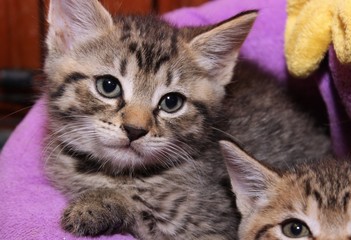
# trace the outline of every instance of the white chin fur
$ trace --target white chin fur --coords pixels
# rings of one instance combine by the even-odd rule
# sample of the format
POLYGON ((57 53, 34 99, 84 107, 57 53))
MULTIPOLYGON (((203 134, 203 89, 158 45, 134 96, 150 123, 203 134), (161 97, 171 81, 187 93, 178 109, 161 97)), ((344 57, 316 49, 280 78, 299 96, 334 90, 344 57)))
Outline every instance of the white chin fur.
POLYGON ((164 144, 160 144, 156 147, 152 147, 152 143, 141 140, 137 140, 130 143, 127 139, 122 139, 115 145, 107 144, 103 144, 95 146, 94 149, 95 150, 93 154, 97 157, 109 162, 116 167, 116 171, 121 170, 130 169, 141 168, 156 164, 159 164, 160 160, 160 151, 165 147, 164 144))
POLYGON ((93 158, 99 159, 103 162, 110 162, 116 172, 129 169, 141 168, 157 164, 161 164, 168 165, 172 164, 172 160, 176 159, 178 155, 175 151, 169 151, 169 140, 165 138, 160 138, 154 139, 150 136, 146 136, 137 140, 130 142, 128 138, 120 132, 119 128, 107 130, 102 130, 98 128, 92 128, 90 122, 82 121, 79 128, 75 124, 64 127, 64 129, 68 128, 65 134, 61 135, 61 141, 73 147, 75 150, 91 154, 93 158), (75 129, 72 131, 68 131, 71 129, 75 129), (112 131, 115 134, 111 134, 112 131))

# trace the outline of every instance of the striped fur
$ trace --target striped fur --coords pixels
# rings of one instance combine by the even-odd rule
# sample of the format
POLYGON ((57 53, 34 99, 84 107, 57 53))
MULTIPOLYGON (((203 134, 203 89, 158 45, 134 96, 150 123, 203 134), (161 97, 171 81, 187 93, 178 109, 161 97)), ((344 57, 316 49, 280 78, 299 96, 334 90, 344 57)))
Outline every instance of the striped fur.
MULTIPOLYGON (((45 91, 49 118, 45 157, 46 173, 53 184, 67 196, 70 202, 62 216, 61 223, 63 228, 73 234, 93 236, 118 232, 128 232, 141 239, 236 239, 239 216, 234 201, 226 171, 218 146, 219 132, 223 131, 238 137, 248 149, 253 149, 256 156, 269 156, 265 160, 284 165, 283 153, 289 154, 288 161, 305 154, 323 155, 328 150, 329 140, 320 130, 315 128, 309 118, 295 107, 291 100, 264 75, 248 75, 238 72, 235 76, 236 81, 230 84, 239 49, 250 30, 257 15, 255 11, 244 13, 216 25, 194 28, 176 28, 156 17, 148 16, 120 16, 113 19, 97 0, 51 0, 49 15, 50 25, 47 38, 48 54, 45 65, 48 80, 45 91)), ((251 74, 260 72, 247 68, 251 74)))
POLYGON ((322 160, 306 161, 294 166, 284 171, 271 169, 263 165, 229 142, 221 142, 222 148, 225 157, 239 209, 242 214, 242 221, 239 227, 239 238, 247 240, 275 239, 286 240, 294 238, 299 239, 305 239, 324 240, 331 239, 346 240, 351 239, 351 204, 350 200, 351 186, 351 165, 349 159, 339 159, 327 158, 322 160), (289 228, 283 230, 288 224, 297 220, 305 225, 307 230, 305 237, 303 234, 293 237, 285 235, 289 228))
POLYGON ((78 236, 93 236, 127 231, 140 239, 235 239, 238 217, 219 152, 212 129, 225 94, 225 85, 230 82, 237 52, 249 31, 256 16, 254 11, 216 26, 193 29, 178 29, 153 16, 121 16, 113 19, 97 0, 51 0, 49 19, 50 26, 47 38, 48 54, 45 66, 48 82, 45 90, 49 115, 47 147, 45 157, 47 174, 55 186, 71 200, 61 219, 62 228, 78 236), (167 111, 163 102, 170 95, 169 105, 184 101, 176 111, 167 111), (222 45, 218 40, 224 41, 222 45))

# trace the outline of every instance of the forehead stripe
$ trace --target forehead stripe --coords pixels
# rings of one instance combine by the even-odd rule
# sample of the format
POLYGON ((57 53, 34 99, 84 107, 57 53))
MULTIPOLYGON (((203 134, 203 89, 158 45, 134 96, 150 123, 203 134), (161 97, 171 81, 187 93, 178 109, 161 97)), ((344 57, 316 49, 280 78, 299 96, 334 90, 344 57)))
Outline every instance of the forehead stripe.
POLYGON ((136 52, 137 61, 139 69, 140 68, 141 69, 143 65, 143 61, 142 54, 140 49, 139 48, 136 52))
POLYGON ((313 195, 318 204, 318 205, 320 209, 323 203, 322 197, 320 193, 316 190, 314 190, 313 193, 313 195))
POLYGON ((127 60, 128 59, 123 59, 120 64, 120 74, 124 77, 126 74, 127 60))
POLYGON ((177 41, 178 37, 178 30, 176 29, 174 29, 171 39, 171 53, 172 55, 176 55, 178 53, 178 49, 177 45, 178 39, 177 41))
POLYGON ((135 53, 135 52, 137 48, 137 43, 136 42, 132 42, 131 44, 130 42, 129 49, 132 54, 135 53))
POLYGON ((125 22, 123 25, 122 31, 122 35, 120 39, 122 41, 126 41, 124 40, 130 39, 131 35, 131 26, 127 23, 125 22))
POLYGON ((161 56, 159 60, 156 62, 154 72, 156 74, 162 65, 163 64, 170 60, 170 56, 168 55, 164 55, 162 56, 161 56))
POLYGON ((350 192, 346 192, 346 193, 343 198, 343 204, 344 212, 347 212, 350 199, 350 192))
POLYGON ((173 78, 173 74, 171 70, 168 70, 167 72, 166 87, 169 87, 171 85, 173 78))

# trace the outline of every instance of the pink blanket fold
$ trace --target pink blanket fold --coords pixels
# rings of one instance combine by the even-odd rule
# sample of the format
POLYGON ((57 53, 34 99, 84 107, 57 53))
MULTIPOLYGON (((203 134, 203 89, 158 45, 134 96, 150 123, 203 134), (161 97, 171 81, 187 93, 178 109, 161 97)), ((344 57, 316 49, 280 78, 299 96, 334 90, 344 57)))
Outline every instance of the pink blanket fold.
MULTIPOLYGON (((61 230, 59 223, 60 215, 66 203, 62 195, 49 185, 43 174, 43 163, 40 158, 43 151, 42 143, 45 132, 46 116, 43 101, 39 100, 9 139, 0 156, 0 239, 12 240, 31 239, 41 240, 46 239, 90 239, 88 238, 76 238, 61 230)), ((167 14, 163 17, 178 26, 191 25, 202 25, 218 22, 245 10, 258 9, 260 13, 252 31, 242 49, 240 57, 254 62, 275 76, 283 83, 291 80, 286 71, 283 50, 283 39, 285 20, 285 0, 216 0, 196 8, 185 8, 167 14)), ((350 78, 350 68, 341 66, 335 59, 331 57, 329 68, 321 69, 323 77, 318 80, 321 93, 324 98, 332 124, 331 129, 335 150, 341 155, 349 151, 350 142, 346 136, 350 136, 350 122, 344 106, 348 107, 347 111, 351 113, 351 103, 340 83, 350 78), (342 126, 338 123, 347 119, 342 126), (339 84, 334 88, 334 81, 339 84), (338 98, 342 95, 342 101, 338 98)), ((129 236, 115 235, 114 236, 93 238, 97 240, 104 239, 126 240, 134 238, 129 236)))

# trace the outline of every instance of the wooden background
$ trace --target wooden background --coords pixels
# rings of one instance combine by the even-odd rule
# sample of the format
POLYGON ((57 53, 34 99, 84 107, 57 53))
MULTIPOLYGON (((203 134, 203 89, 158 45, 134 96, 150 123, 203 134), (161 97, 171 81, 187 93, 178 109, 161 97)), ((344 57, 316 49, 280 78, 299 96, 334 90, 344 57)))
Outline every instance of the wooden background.
MULTIPOLYGON (((40 86, 40 70, 42 66, 44 54, 43 42, 46 30, 46 23, 45 19, 47 10, 49 4, 49 0, 0 0, 0 139, 3 132, 9 133, 9 130, 13 129, 27 112, 29 108, 37 97, 38 93, 28 83, 24 84, 18 84, 14 81, 8 86, 9 81, 5 81, 5 75, 11 74, 19 72, 13 72, 13 70, 25 70, 19 74, 32 76, 40 86)), ((123 13, 131 13, 146 14, 151 13, 162 14, 180 7, 191 6, 197 6, 209 0, 101 0, 105 7, 114 14, 123 13)))

